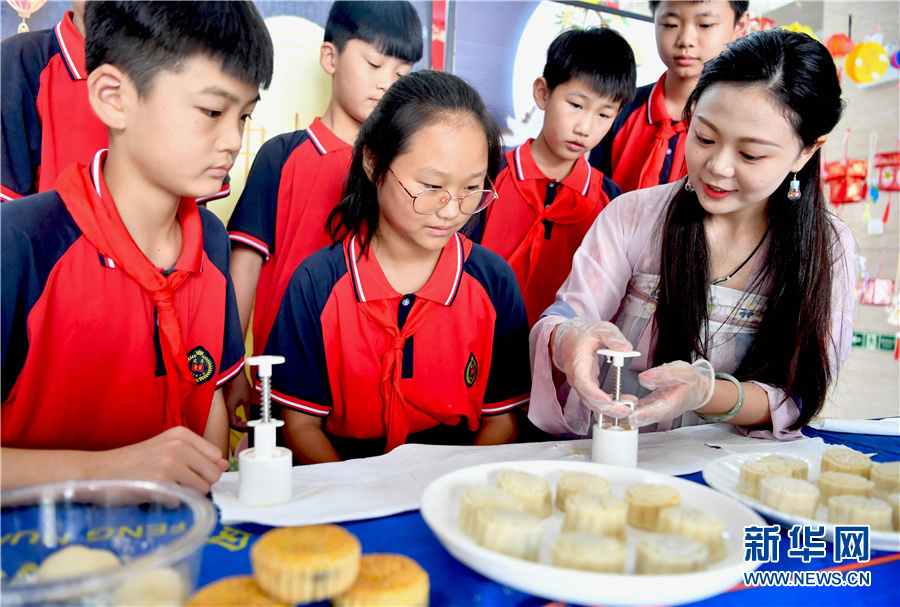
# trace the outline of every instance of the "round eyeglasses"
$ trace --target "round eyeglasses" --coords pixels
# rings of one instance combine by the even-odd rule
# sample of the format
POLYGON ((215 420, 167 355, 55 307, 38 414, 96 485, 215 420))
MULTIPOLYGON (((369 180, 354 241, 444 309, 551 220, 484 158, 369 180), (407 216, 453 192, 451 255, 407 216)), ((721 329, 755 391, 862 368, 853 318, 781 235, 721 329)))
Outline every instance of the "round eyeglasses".
POLYGON ((490 180, 486 178, 491 186, 491 190, 475 190, 463 196, 452 196, 448 190, 431 188, 425 189, 414 195, 405 187, 390 167, 387 168, 404 190, 413 200, 413 208, 417 213, 426 215, 435 213, 454 199, 459 201, 460 212, 466 215, 473 215, 482 211, 500 196, 494 191, 490 180))

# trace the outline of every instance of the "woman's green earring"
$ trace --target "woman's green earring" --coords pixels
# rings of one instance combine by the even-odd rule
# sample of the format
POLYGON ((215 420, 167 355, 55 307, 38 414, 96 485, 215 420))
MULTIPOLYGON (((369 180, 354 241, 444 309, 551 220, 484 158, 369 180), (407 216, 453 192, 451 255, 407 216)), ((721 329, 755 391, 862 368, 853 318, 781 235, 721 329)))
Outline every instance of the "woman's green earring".
POLYGON ((686 192, 694 192, 695 190, 692 184, 689 176, 688 176, 685 183, 683 187, 686 192))
POLYGON ((797 177, 797 173, 794 173, 794 179, 790 183, 790 187, 789 192, 787 196, 791 201, 796 201, 800 199, 801 195, 800 187, 800 183, 797 177))

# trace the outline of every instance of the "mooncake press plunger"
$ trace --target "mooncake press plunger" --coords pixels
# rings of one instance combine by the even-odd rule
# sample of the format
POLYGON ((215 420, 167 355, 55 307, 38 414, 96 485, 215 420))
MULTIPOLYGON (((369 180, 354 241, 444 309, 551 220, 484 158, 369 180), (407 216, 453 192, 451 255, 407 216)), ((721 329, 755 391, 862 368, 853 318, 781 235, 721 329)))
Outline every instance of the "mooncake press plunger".
MULTIPOLYGON (((603 423, 602 418, 594 425, 592 437, 592 461, 599 463, 628 467, 637 468, 638 430, 627 424, 620 424, 618 419, 614 418, 612 423, 603 423)), ((608 362, 612 364, 615 375, 615 388, 613 402, 618 405, 627 405, 633 409, 634 403, 630 401, 621 401, 621 373, 625 358, 639 357, 641 353, 636 351, 626 352, 604 349, 599 349, 598 355, 606 356, 608 362)))
POLYGON ((276 446, 276 428, 283 425, 284 421, 271 418, 271 378, 273 365, 283 363, 285 359, 281 356, 256 356, 247 359, 246 364, 258 367, 258 375, 262 388, 261 419, 248 421, 254 432, 254 448, 243 450, 239 455, 239 501, 250 506, 267 506, 285 503, 291 499, 292 487, 291 471, 292 465, 292 452, 288 449, 276 446))

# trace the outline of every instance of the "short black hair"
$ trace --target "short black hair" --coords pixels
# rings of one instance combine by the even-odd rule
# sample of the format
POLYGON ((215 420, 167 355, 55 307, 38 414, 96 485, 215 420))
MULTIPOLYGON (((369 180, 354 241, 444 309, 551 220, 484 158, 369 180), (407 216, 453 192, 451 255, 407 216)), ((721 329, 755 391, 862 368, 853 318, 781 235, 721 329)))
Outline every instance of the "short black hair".
POLYGON ((267 28, 257 8, 250 0, 218 1, 170 1, 90 0, 85 6, 85 67, 89 72, 104 64, 112 64, 127 73, 141 96, 147 94, 156 75, 163 69, 179 71, 190 57, 200 54, 222 62, 222 69, 239 80, 258 87, 267 88, 272 78, 274 58, 273 44, 267 28))
MULTIPOLYGON (((736 25, 740 19, 749 9, 749 0, 745 1, 730 1, 728 2, 732 9, 735 15, 734 20, 734 24, 736 25)), ((659 0, 652 0, 648 3, 651 11, 651 15, 655 16, 656 11, 660 2, 659 0)), ((707 1, 705 0, 695 0, 698 1, 707 1)))
POLYGON ((624 104, 632 100, 636 89, 636 65, 633 51, 629 43, 618 33, 610 28, 600 27, 593 27, 585 29, 570 29, 558 35, 551 44, 548 50, 543 75, 551 92, 557 86, 573 79, 584 79, 598 95, 611 97, 615 101, 624 104))
POLYGON ((353 39, 358 39, 375 46, 380 53, 412 63, 419 61, 423 55, 423 37, 421 21, 414 7, 408 1, 350 1, 336 0, 330 10, 325 28, 324 41, 333 43, 339 52, 343 51, 347 43, 353 39))

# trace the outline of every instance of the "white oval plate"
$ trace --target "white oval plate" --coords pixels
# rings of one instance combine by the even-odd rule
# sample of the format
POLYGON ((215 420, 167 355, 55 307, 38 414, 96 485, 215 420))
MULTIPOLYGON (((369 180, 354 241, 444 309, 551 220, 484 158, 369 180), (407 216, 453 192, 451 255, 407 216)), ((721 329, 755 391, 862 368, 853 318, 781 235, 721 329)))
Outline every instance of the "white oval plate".
MULTIPOLYGON (((581 604, 613 604, 620 605, 661 604, 670 605, 697 601, 720 593, 742 581, 742 574, 757 568, 761 563, 743 561, 743 530, 745 526, 766 524, 760 516, 745 506, 701 484, 652 472, 585 462, 547 461, 513 461, 480 465, 461 469, 438 478, 426 487, 421 500, 421 514, 438 539, 453 556, 472 569, 497 582, 530 594, 553 600, 581 604), (539 562, 526 561, 483 548, 458 529, 460 501, 465 488, 481 485, 496 485, 499 474, 505 470, 523 470, 547 479, 554 491, 559 477, 566 472, 580 471, 598 474, 609 481, 613 494, 623 499, 627 486, 642 483, 659 483, 672 486, 679 491, 683 505, 695 507, 718 516, 723 520, 728 553, 725 559, 706 571, 679 575, 625 575, 596 573, 553 567, 551 555, 552 545, 562 526, 563 514, 556 509, 551 517, 545 520, 544 533, 539 562)), ((634 546, 647 532, 627 526, 626 572, 634 569, 634 546)))
MULTIPOLYGON (((825 540, 833 542, 834 526, 828 523, 828 513, 826 505, 819 505, 815 519, 811 519, 781 512, 766 506, 758 500, 738 492, 737 487, 740 477, 740 470, 743 462, 774 454, 769 452, 751 452, 723 456, 707 464, 702 473, 707 484, 732 498, 742 502, 770 519, 789 527, 798 524, 825 526, 825 540)), ((900 533, 885 531, 871 531, 869 535, 870 549, 894 552, 900 551, 900 533)), ((809 465, 808 481, 816 484, 821 468, 821 456, 811 454, 791 455, 806 461, 809 465)))

